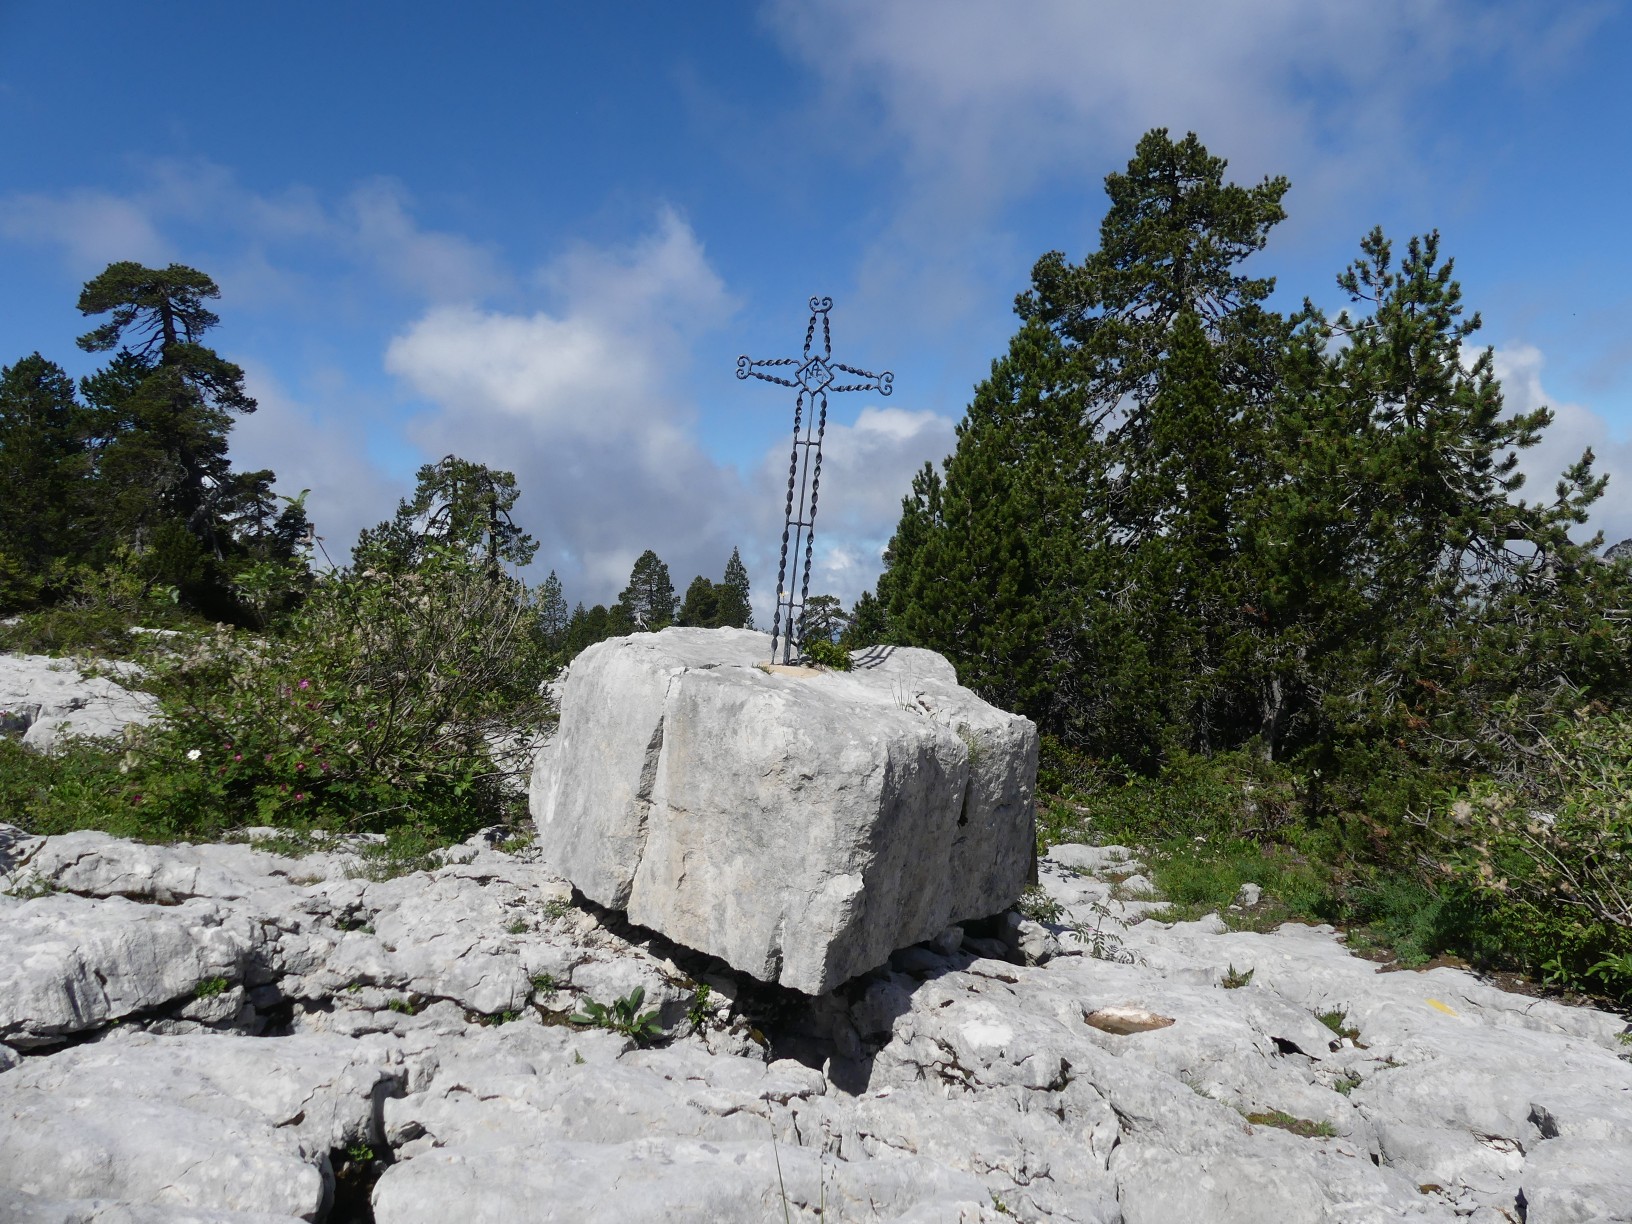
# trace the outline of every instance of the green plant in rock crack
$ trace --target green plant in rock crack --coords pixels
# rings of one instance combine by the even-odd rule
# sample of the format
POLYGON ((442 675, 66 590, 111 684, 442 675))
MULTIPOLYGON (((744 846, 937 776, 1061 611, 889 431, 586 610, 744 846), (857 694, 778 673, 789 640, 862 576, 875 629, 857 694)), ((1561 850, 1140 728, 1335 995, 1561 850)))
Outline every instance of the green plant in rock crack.
POLYGON ((644 987, 637 986, 629 995, 616 1000, 609 1006, 587 999, 582 1002, 581 1011, 568 1018, 575 1024, 606 1029, 629 1036, 642 1046, 661 1036, 658 1011, 654 1009, 641 1013, 639 1009, 644 999, 644 987))
POLYGON ((1333 1138, 1337 1133, 1335 1126, 1328 1120, 1314 1121, 1295 1117, 1280 1110, 1271 1110, 1266 1112, 1248 1113, 1243 1115, 1250 1124, 1274 1127, 1307 1138, 1333 1138))
POLYGON ((1232 963, 1221 979, 1220 984, 1223 989, 1231 990, 1243 988, 1251 982, 1255 969, 1249 968, 1243 972, 1236 970, 1232 963))
POLYGON ((710 1002, 713 989, 706 983, 699 983, 688 1008, 687 1017, 693 1032, 701 1031, 707 1024, 711 1016, 710 1002))
POLYGON ((219 975, 204 979, 195 984, 193 993, 196 999, 207 999, 219 997, 228 989, 229 983, 227 978, 219 975))
POLYGON ((1112 916, 1110 909, 1103 901, 1094 898, 1088 902, 1089 909, 1095 917, 1092 925, 1082 920, 1072 924, 1072 932, 1076 939, 1086 947, 1090 956, 1096 959, 1119 964, 1145 963, 1126 948, 1120 935, 1103 929, 1103 922, 1112 916))
POLYGON ((1057 901, 1048 895, 1040 885, 1030 885, 1022 892, 1016 907, 1023 916, 1034 921, 1045 923, 1058 923, 1064 915, 1064 907, 1057 901))
POLYGON ((1346 1024, 1346 1011, 1341 1009, 1335 1009, 1317 1014, 1317 1018, 1340 1038, 1345 1038, 1357 1042, 1360 1035, 1359 1029, 1346 1024))
POLYGON ((507 925, 506 932, 512 935, 519 935, 527 933, 529 929, 529 925, 525 918, 517 918, 507 925))
POLYGON ((531 980, 531 984, 535 998, 541 1001, 552 997, 559 991, 560 987, 552 974, 545 973, 534 976, 531 980))

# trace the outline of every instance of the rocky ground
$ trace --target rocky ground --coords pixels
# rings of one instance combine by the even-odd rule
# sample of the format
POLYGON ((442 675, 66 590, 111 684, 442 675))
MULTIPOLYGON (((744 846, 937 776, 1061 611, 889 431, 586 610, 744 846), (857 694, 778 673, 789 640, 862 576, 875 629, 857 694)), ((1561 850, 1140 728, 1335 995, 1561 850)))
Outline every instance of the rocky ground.
POLYGON ((1058 846, 1041 866, 1057 922, 992 922, 896 953, 890 965, 817 999, 754 984, 591 909, 517 844, 479 836, 439 868, 375 881, 353 845, 294 857, 246 844, 152 847, 87 833, 41 839, 0 831, 0 1223, 377 1220, 383 1224, 458 1221, 993 1221, 1202 1222, 1440 1220, 1562 1222, 1632 1220, 1632 1065, 1622 1017, 1501 992, 1462 971, 1388 972, 1348 953, 1332 930, 1289 926, 1273 934, 1229 933, 1217 918, 1172 926, 1145 920, 1135 863, 1113 847, 1058 846), (616 1029, 567 1022, 589 1000, 611 1005, 641 988, 663 1031, 648 1047, 616 1029))
POLYGON ((79 661, 36 655, 0 653, 0 733, 18 736, 25 745, 40 751, 50 751, 66 736, 101 737, 119 735, 127 724, 147 722, 152 716, 153 701, 147 694, 120 686, 115 677, 127 677, 137 670, 133 664, 113 660, 79 661))

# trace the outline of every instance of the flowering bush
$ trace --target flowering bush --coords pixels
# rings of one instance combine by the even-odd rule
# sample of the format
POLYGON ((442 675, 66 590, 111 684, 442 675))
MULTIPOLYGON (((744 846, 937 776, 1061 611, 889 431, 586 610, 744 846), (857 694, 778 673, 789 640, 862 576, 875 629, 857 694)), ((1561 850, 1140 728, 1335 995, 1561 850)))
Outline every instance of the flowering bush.
POLYGON ((502 818, 517 789, 506 784, 530 764, 522 747, 494 751, 490 742, 517 744, 515 732, 535 729, 546 716, 539 690, 548 670, 529 619, 533 614, 522 584, 473 565, 457 554, 438 553, 413 572, 341 571, 324 579, 278 637, 258 637, 222 626, 181 653, 150 663, 164 720, 138 738, 129 759, 142 784, 126 801, 151 806, 181 830, 267 824, 372 832, 419 825, 452 837, 502 818))

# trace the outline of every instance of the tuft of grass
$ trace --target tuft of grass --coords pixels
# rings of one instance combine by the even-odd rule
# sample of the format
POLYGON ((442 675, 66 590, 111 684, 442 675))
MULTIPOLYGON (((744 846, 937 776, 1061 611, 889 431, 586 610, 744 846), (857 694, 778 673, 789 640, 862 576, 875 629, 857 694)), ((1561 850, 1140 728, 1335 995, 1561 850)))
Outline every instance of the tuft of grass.
POLYGON ((1249 968, 1243 972, 1236 970, 1232 963, 1221 979, 1220 985, 1227 990, 1243 988, 1251 982, 1255 969, 1249 968))
POLYGON ((1352 1093, 1354 1089, 1360 1086, 1362 1079, 1357 1073, 1350 1071, 1341 1076, 1333 1085, 1333 1090, 1346 1097, 1352 1093))
POLYGON ((1346 1011, 1341 1009, 1335 1009, 1317 1014, 1317 1019, 1340 1038, 1358 1041, 1360 1034, 1358 1029, 1346 1024, 1346 1011))
POLYGON ((513 935, 518 935, 525 934, 530 929, 528 923, 525 918, 517 918, 510 923, 506 928, 507 933, 513 935))
POLYGON ((411 1016, 417 1014, 419 1009, 412 1000, 402 998, 389 1000, 386 1007, 393 1012, 411 1016))
POLYGON ((563 898, 553 898, 543 903, 542 912, 548 920, 557 920, 562 918, 573 911, 574 907, 569 899, 563 898))
POLYGON ((1330 1121, 1323 1120, 1318 1122, 1294 1117, 1280 1110, 1273 1110, 1266 1112, 1244 1114, 1247 1121, 1252 1124, 1274 1127, 1307 1138, 1331 1138, 1336 1136, 1337 1130, 1330 1121))
POLYGON ((544 973, 533 977, 531 981, 532 990, 535 996, 540 999, 552 997, 560 990, 561 986, 557 983, 552 974, 544 973))

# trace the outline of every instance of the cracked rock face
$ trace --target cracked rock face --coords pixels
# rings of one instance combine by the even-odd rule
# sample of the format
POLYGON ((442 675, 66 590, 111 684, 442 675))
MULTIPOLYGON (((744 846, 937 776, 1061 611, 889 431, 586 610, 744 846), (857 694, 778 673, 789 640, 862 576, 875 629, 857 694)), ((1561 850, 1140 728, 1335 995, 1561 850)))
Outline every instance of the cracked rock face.
POLYGON ((931 938, 954 922, 990 916, 1013 903, 1031 872, 1037 733, 1030 720, 998 710, 958 685, 949 663, 931 651, 885 648, 858 654, 853 672, 794 674, 757 667, 770 657, 770 636, 744 630, 671 629, 602 642, 575 659, 562 688, 560 729, 536 761, 530 800, 545 860, 595 902, 757 978, 816 995, 884 962, 894 950, 931 938))
POLYGON ((1140 920, 1157 902, 1121 899, 1111 884, 1139 867, 1117 847, 1059 847, 1040 863, 1041 885, 1062 908, 1060 921, 944 931, 816 999, 759 983, 605 913, 587 911, 532 848, 509 855, 480 835, 437 870, 372 882, 344 846, 296 859, 240 845, 153 847, 88 833, 38 840, 0 826, 0 864, 18 895, 0 899, 0 1224, 285 1224, 371 1217, 382 1224, 539 1220, 816 1221, 1055 1221, 1074 1224, 1377 1224, 1400 1220, 1575 1224, 1632 1219, 1632 1066, 1623 1017, 1503 992, 1462 971, 1388 972, 1349 953, 1331 929, 1287 926, 1272 934, 1229 933, 1216 918, 1173 926, 1140 920), (610 1005, 640 988, 662 1031, 648 1049, 620 1031, 568 1022, 591 1001, 610 1005), (1170 1024, 1094 1026, 1094 1016, 1159 1017, 1170 1024))

